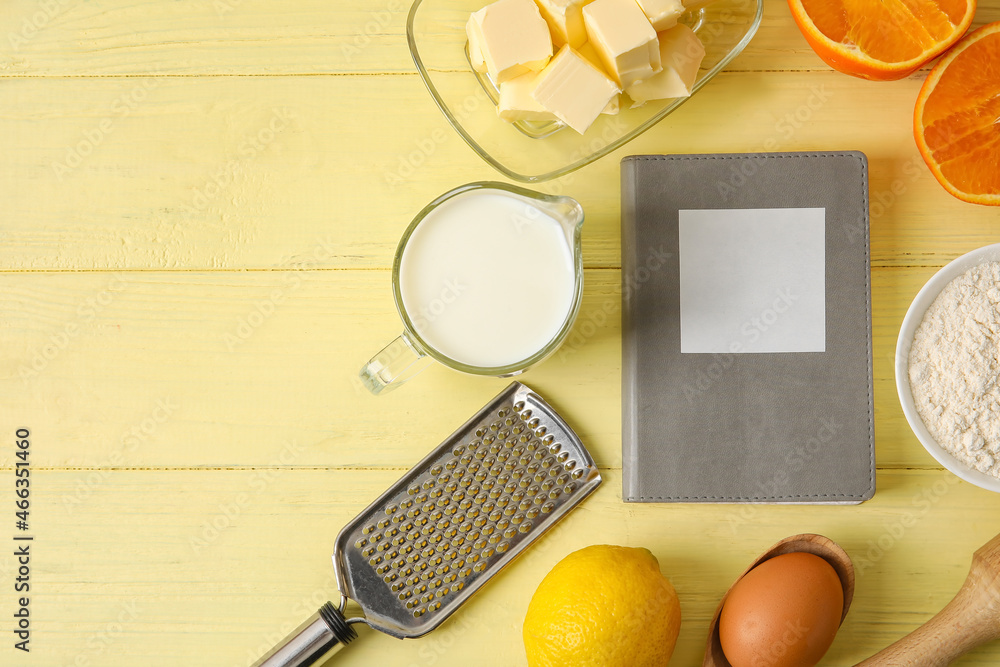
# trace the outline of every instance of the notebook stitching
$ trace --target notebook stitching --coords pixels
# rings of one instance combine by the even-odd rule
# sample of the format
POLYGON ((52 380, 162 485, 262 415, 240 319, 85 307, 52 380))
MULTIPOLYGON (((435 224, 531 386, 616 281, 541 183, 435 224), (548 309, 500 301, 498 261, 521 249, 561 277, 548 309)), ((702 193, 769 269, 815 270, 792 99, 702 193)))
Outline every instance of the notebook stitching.
MULTIPOLYGON (((869 492, 874 493, 875 479, 874 426, 872 387, 869 382, 868 400, 869 448, 870 464, 869 485, 864 494, 808 494, 769 496, 639 496, 629 495, 628 500, 728 500, 732 501, 747 500, 780 500, 802 498, 840 498, 863 499, 869 492)), ((848 157, 858 161, 861 167, 864 213, 869 210, 869 197, 868 188, 864 187, 867 170, 865 162, 860 156, 842 152, 824 153, 764 153, 736 155, 628 156, 621 161, 664 161, 745 160, 750 158, 781 159, 821 158, 834 157, 848 157)), ((871 315, 871 303, 870 297, 866 304, 866 313, 869 323, 867 336, 868 340, 868 373, 870 379, 873 373, 871 315)), ((865 250, 866 263, 869 267, 865 281, 866 288, 870 296, 871 290, 870 259, 870 236, 866 239, 865 250)), ((870 228, 870 216, 866 213, 864 217, 870 228)))

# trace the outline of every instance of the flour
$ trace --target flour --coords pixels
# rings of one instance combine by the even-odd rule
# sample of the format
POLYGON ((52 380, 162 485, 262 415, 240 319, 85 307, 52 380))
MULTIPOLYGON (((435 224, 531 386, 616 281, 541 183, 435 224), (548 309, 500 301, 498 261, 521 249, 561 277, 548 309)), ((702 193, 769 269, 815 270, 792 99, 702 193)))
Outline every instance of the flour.
POLYGON ((1000 262, 988 262, 971 269, 948 284, 928 309, 916 331, 908 359, 911 390, 919 414, 936 441, 958 459, 976 470, 1000 477, 1000 386, 997 381, 1000 370, 1000 262))

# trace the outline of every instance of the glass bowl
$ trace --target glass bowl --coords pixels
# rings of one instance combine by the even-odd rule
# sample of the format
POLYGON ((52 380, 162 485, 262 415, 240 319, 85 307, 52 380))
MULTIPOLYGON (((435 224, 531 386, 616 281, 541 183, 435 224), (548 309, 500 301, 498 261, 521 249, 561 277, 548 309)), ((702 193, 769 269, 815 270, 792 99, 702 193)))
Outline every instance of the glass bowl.
MULTIPOLYGON (((474 71, 469 62, 465 27, 471 13, 488 4, 492 0, 414 0, 407 22, 407 38, 413 60, 430 94, 451 125, 482 158, 507 177, 521 182, 539 182, 559 177, 578 169, 615 150, 654 125, 690 98, 680 98, 652 101, 636 109, 623 108, 617 115, 602 115, 583 136, 559 123, 508 123, 497 117, 495 104, 497 93, 491 82, 474 71)), ((746 47, 760 25, 763 9, 762 0, 715 0, 702 8, 691 10, 680 19, 698 34, 707 51, 692 92, 696 93, 746 47)))
POLYGON ((903 320, 897 342, 895 360, 895 375, 898 397, 906 420, 919 441, 929 454, 945 468, 960 478, 981 488, 1000 493, 1000 479, 975 469, 955 457, 935 439, 919 414, 913 397, 909 379, 909 355, 915 333, 928 309, 944 288, 953 280, 975 266, 992 261, 1000 261, 1000 244, 993 244, 975 250, 959 257, 940 269, 923 287, 914 298, 903 320))

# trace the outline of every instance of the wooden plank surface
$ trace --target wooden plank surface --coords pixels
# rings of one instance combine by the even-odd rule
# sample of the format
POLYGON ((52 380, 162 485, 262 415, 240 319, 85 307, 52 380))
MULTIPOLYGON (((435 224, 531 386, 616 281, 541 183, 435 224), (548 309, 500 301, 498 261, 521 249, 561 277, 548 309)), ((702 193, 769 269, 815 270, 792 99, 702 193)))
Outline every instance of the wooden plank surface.
MULTIPOLYGON (((407 2, 233 0, 7 0, 0 11, 0 403, 0 541, 13 545, 15 430, 32 431, 32 653, 13 649, 16 565, 10 548, 0 553, 0 664, 23 666, 245 665, 337 591, 328 558, 338 529, 507 383, 430 368, 402 390, 375 399, 355 380, 358 367, 399 332, 388 275, 398 236, 415 212, 436 195, 471 180, 503 180, 449 129, 415 73, 405 42, 407 2)), ((571 550, 599 541, 649 547, 680 593, 685 621, 673 665, 699 665, 707 623, 722 592, 756 555, 786 534, 824 532, 847 548, 860 575, 855 603, 823 667, 855 664, 928 619, 953 596, 964 578, 972 552, 1000 530, 998 496, 955 481, 921 449, 899 410, 892 367, 898 326, 912 297, 937 268, 964 252, 996 241, 1000 210, 963 204, 940 189, 916 153, 910 130, 912 108, 926 69, 897 83, 871 83, 832 72, 808 48, 782 0, 766 0, 762 28, 747 50, 691 101, 637 140, 593 165, 536 189, 575 196, 585 207, 585 298, 575 329, 559 353, 523 377, 565 415, 591 449, 606 478, 604 487, 442 628, 420 640, 401 642, 369 631, 330 664, 401 666, 525 665, 519 629, 531 592, 552 565, 571 550), (621 503, 619 158, 636 153, 862 149, 871 166, 874 360, 878 489, 875 499, 858 507, 638 506, 621 503)), ((1000 644, 984 647, 955 664, 971 667, 1000 663, 1000 644)), ((975 25, 1000 19, 1000 0, 983 0, 975 25)))
MULTIPOLYGON (((263 0, 187 0, 149 3, 138 0, 90 0, 84 4, 66 1, 8 0, 0 10, 0 74, 7 76, 66 76, 176 74, 190 76, 213 74, 272 74, 413 73, 413 64, 406 45, 406 19, 410 4, 404 0, 379 0, 375 2, 306 0, 277 4, 263 0)), ((798 33, 785 2, 765 2, 764 18, 752 45, 732 64, 731 71, 782 71, 827 69, 798 33)), ((981 2, 974 26, 1000 19, 1000 10, 989 2, 981 2)))
MULTIPOLYGON (((0 312, 6 313, 0 333, 0 348, 5 350, 0 375, 11 389, 6 408, 61 446, 38 451, 38 463, 47 466, 100 466, 119 453, 128 467, 224 467, 270 464, 274 448, 290 437, 306 448, 298 465, 336 467, 409 466, 503 388, 509 381, 460 376, 439 367, 428 368, 415 387, 372 398, 356 378, 357 369, 401 331, 392 301, 389 271, 289 271, 220 272, 0 273, 0 312)), ((586 272, 583 306, 567 342, 549 361, 528 372, 523 379, 555 402, 589 445, 600 466, 620 467, 620 271, 594 269, 586 272)), ((874 361, 879 466, 909 468, 935 465, 909 430, 899 407, 892 373, 897 331, 910 300, 934 270, 923 268, 876 268, 873 272, 874 361)))
MULTIPOLYGON (((43 526, 73 526, 72 530, 40 529, 34 544, 34 634, 32 660, 4 664, 72 665, 81 654, 93 665, 242 665, 337 592, 329 557, 337 531, 398 478, 398 470, 264 470, 187 471, 167 470, 45 470, 37 473, 38 517, 43 526), (80 502, 66 500, 95 473, 104 475, 99 489, 80 502)), ((679 593, 684 619, 674 665, 699 665, 710 615, 730 583, 759 552, 790 533, 815 530, 836 539, 852 554, 859 577, 854 605, 823 665, 850 665, 872 654, 929 617, 952 597, 965 577, 972 551, 993 536, 1000 500, 939 471, 882 471, 875 500, 858 507, 803 508, 766 506, 632 506, 620 502, 620 470, 607 469, 605 486, 493 581, 441 628, 419 640, 399 641, 361 627, 359 639, 329 663, 340 665, 524 665, 519 628, 532 592, 546 572, 568 551, 595 543, 641 544, 652 551, 679 593), (939 549, 941 536, 949 535, 949 549, 939 549)), ((995 665, 1000 658, 1000 645, 985 648, 956 663, 965 667, 995 665)), ((15 565, 10 554, 0 555, 0 571, 9 582, 15 565)), ((56 444, 38 436, 33 445, 40 450, 56 444)))

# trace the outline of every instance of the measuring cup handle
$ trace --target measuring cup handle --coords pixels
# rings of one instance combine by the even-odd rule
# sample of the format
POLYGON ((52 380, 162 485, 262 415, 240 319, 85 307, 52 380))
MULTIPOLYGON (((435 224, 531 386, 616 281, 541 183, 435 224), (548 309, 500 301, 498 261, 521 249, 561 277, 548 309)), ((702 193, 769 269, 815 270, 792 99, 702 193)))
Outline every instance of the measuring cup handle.
POLYGON ((397 387, 418 374, 427 366, 430 360, 404 333, 395 339, 368 362, 361 370, 359 374, 364 385, 375 395, 397 387))

